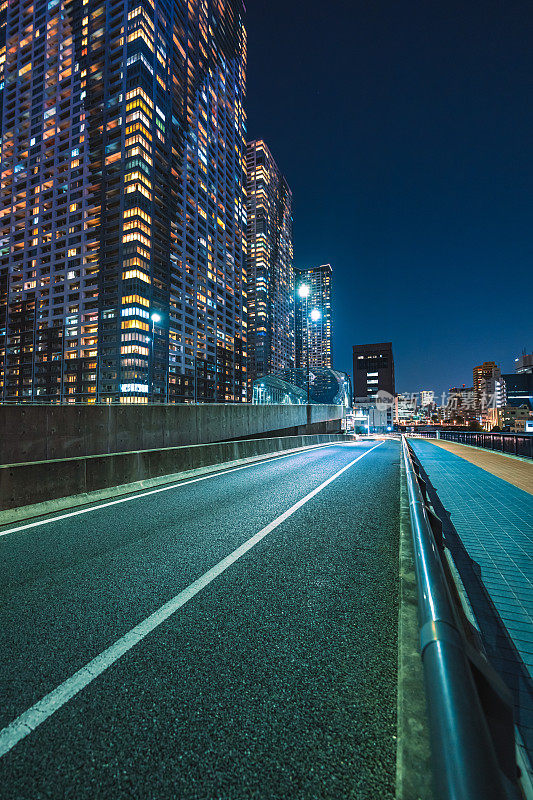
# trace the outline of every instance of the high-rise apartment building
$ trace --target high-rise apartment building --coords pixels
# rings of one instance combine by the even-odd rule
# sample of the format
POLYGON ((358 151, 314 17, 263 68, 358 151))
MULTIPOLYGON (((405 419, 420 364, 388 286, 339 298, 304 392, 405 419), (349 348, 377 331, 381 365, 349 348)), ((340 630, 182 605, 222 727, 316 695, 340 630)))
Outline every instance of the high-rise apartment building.
POLYGON ((477 410, 480 411, 488 406, 496 408, 504 404, 505 400, 505 385, 502 378, 500 369, 494 361, 490 361, 473 368, 473 378, 474 398, 477 410))
POLYGON ((296 349, 296 367, 305 370, 307 366, 307 347, 309 347, 309 368, 332 368, 332 344, 331 335, 332 315, 331 311, 332 269, 330 263, 320 266, 309 268, 295 268, 295 296, 296 300, 295 319, 296 349), (302 285, 309 286, 309 293, 308 297, 303 297, 299 290, 302 285))
POLYGON ((132 402, 193 400, 243 401, 246 395, 245 206, 245 114, 244 110, 246 47, 243 0, 21 0, 3 4, 0 14, 1 155, 0 234, 0 365, 3 400, 132 402))
POLYGON ((394 362, 391 342, 382 343, 353 345, 353 352, 354 392, 355 398, 376 397, 378 391, 385 392, 391 396, 395 397, 395 385, 394 362))
POLYGON ((497 409, 502 408, 506 403, 506 387, 499 368, 494 361, 486 362, 479 366, 473 368, 473 376, 475 408, 484 428, 490 430, 498 421, 497 409))
POLYGON ((248 374, 250 386, 255 378, 293 368, 295 359, 293 243, 292 232, 292 193, 284 177, 280 172, 266 144, 261 139, 247 144, 247 295, 248 317, 248 374))

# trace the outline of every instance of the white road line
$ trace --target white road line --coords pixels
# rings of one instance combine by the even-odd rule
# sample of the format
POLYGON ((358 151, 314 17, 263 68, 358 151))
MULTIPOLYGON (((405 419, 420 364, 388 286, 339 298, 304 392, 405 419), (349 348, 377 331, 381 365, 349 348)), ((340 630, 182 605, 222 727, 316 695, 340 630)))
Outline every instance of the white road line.
POLYGON ((195 478, 182 481, 177 481, 165 486, 122 497, 118 499, 98 504, 33 522, 0 531, 0 537, 19 531, 25 530, 83 514, 96 510, 127 502, 192 484, 198 482, 218 477, 227 474, 285 458, 316 449, 334 446, 345 443, 330 442, 308 447, 302 450, 297 450, 287 454, 274 456, 249 463, 241 466, 214 472, 195 478))
POLYGON ((132 629, 51 692, 45 696, 0 732, 0 757, 9 752, 13 747, 117 661, 151 632, 159 626, 264 538, 348 469, 383 443, 382 441, 353 460, 305 496, 191 584, 132 629))

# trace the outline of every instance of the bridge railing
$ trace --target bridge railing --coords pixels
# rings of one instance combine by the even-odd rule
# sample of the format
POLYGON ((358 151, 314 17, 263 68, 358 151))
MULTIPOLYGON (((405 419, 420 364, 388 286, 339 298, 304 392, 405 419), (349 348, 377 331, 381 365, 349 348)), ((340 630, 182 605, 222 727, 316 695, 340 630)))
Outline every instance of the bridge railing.
POLYGON ((501 433, 479 432, 464 432, 440 431, 440 438, 444 440, 453 441, 496 451, 504 453, 533 459, 533 436, 526 434, 501 433))
POLYGON ((497 675, 467 640, 460 615, 455 605, 443 564, 442 526, 427 501, 425 482, 419 474, 419 467, 404 435, 402 442, 414 548, 419 608, 420 644, 426 690, 435 788, 440 800, 500 800, 519 796, 515 792, 517 771, 514 755, 514 729, 510 699, 497 675))

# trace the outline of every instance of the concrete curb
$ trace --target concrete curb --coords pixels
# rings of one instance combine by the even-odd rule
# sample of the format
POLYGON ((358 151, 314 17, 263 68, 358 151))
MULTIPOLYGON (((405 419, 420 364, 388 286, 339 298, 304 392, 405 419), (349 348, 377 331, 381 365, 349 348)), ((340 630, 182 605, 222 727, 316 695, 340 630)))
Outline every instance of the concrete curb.
POLYGON ((418 602, 408 497, 403 459, 400 452, 401 485, 400 490, 400 539, 399 572, 400 595, 398 629, 398 675, 397 732, 396 800, 435 800, 432 785, 431 755, 422 662, 419 647, 418 602))
POLYGON ((1 525, 5 525, 75 507, 81 506, 210 473, 214 473, 234 467, 262 461, 271 458, 354 440, 343 435, 317 435, 221 443, 180 448, 167 448, 171 451, 187 451, 178 453, 164 453, 159 459, 156 454, 161 451, 143 451, 135 453, 115 454, 0 466, 0 496, 2 500, 1 525), (124 463, 133 471, 141 467, 157 469, 166 467, 165 472, 132 480, 114 481, 98 489, 86 490, 88 475, 90 480, 98 479, 98 467, 102 459, 109 459, 107 467, 100 475, 100 481, 111 480, 125 474, 124 463), (117 456, 124 456, 121 470, 112 472, 117 462, 117 456), (35 497, 47 491, 51 493, 35 503, 35 497), (13 506, 5 505, 9 500, 7 492, 11 494, 13 506), (27 498, 29 502, 13 502, 17 498, 27 498), (54 484, 59 478, 60 482, 53 494, 54 484), (73 491, 61 491, 67 487, 71 487, 73 491), (93 460, 88 469, 85 462, 93 460), (231 452, 234 457, 223 458, 231 452), (174 454, 174 469, 171 468, 174 454), (194 466, 194 461, 199 461, 198 466, 194 466), (239 451, 244 454, 238 458, 239 451))

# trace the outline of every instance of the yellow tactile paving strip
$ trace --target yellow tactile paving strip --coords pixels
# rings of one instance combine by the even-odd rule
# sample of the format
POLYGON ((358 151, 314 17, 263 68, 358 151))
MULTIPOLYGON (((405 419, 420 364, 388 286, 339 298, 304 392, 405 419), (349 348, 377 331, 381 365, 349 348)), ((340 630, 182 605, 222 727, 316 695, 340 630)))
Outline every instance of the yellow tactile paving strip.
POLYGON ((533 495, 533 462, 528 462, 509 457, 503 454, 474 448, 457 443, 441 440, 427 439, 433 444, 451 452, 456 455, 477 466, 527 492, 533 495))

